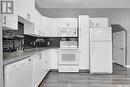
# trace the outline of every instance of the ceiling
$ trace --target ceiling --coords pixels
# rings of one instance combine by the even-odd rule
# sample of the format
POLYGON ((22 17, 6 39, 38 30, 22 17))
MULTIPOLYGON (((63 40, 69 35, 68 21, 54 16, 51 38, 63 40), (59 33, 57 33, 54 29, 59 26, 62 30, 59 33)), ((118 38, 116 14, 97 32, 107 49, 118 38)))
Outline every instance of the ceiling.
POLYGON ((126 31, 125 30, 122 26, 118 24, 119 25, 115 24, 117 25, 111 25, 112 27, 112 31, 113 33, 122 31, 126 31))
POLYGON ((38 8, 130 8, 130 4, 129 6, 130 2, 130 0, 36 0, 36 4, 40 7, 38 8))

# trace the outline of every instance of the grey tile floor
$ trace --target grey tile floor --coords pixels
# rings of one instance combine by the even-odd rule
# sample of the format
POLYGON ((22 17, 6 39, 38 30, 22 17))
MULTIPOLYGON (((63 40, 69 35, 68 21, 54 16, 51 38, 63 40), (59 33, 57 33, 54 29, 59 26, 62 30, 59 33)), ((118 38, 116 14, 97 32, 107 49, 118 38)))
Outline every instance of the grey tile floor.
POLYGON ((130 69, 125 70, 124 68, 118 65, 114 64, 114 71, 112 75, 91 75, 88 73, 62 73, 54 72, 50 72, 40 85, 39 87, 130 87, 130 69))

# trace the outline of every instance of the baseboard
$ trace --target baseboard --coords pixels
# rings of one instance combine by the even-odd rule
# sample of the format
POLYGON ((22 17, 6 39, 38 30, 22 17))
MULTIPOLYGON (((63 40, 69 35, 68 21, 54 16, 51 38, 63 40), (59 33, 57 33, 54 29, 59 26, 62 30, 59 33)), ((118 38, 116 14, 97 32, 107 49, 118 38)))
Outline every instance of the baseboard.
MULTIPOLYGON (((80 69, 79 72, 82 73, 89 73, 91 71, 88 69, 80 69)), ((58 69, 50 69, 50 72, 58 72, 58 69)))
POLYGON ((89 73, 91 71, 88 69, 80 69, 79 72, 82 73, 89 73))
POLYGON ((50 72, 58 72, 58 69, 50 69, 50 72))
POLYGON ((130 65, 126 65, 126 68, 130 68, 130 65))
POLYGON ((93 73, 89 73, 92 75, 112 75, 112 72, 95 72, 93 73))

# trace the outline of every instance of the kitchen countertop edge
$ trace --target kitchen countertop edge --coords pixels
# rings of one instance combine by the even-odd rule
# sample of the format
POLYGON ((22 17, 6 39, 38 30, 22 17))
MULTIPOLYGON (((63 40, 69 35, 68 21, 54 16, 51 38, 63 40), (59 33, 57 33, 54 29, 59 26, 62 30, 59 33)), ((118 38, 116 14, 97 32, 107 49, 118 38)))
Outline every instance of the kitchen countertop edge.
MULTIPOLYGON (((4 59, 3 64, 4 66, 9 64, 14 63, 21 60, 28 58, 41 52, 49 49, 54 49, 52 48, 33 48, 32 51, 33 49, 32 53, 31 50, 28 54, 24 55, 17 56, 13 58, 9 57, 6 59, 4 59), (35 51, 35 49, 36 49, 36 50, 35 51)), ((58 48, 57 47, 57 49, 58 49, 58 48)), ((16 53, 17 53, 17 52, 16 51, 16 53)))

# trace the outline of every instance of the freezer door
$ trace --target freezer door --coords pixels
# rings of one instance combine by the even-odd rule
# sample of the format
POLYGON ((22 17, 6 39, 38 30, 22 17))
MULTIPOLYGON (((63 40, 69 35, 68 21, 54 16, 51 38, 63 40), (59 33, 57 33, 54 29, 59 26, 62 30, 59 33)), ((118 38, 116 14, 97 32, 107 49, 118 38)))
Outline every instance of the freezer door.
POLYGON ((112 41, 112 34, 111 27, 107 28, 90 28, 90 41, 94 42, 93 41, 99 42, 98 41, 100 42, 103 41, 112 41))
POLYGON ((112 42, 91 42, 90 45, 90 72, 91 74, 96 73, 110 73, 111 75, 112 71, 112 42))

